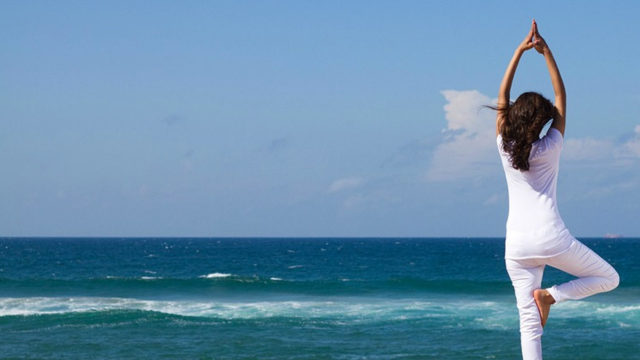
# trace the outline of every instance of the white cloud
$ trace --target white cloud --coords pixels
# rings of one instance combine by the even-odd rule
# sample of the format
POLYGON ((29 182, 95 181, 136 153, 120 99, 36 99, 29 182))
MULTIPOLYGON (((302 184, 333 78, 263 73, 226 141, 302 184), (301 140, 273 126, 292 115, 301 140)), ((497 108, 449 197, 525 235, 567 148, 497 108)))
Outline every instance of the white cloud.
POLYGON ((492 195, 484 201, 483 205, 488 206, 500 203, 500 201, 502 201, 506 202, 505 198, 505 194, 504 192, 502 193, 497 193, 492 195))
POLYGON ((637 182, 633 180, 629 181, 625 181, 608 185, 600 186, 594 186, 584 194, 584 197, 593 198, 599 198, 609 196, 614 193, 622 191, 634 189, 638 186, 637 182))
POLYGON ((333 181, 327 191, 327 193, 332 193, 340 191, 351 188, 355 188, 358 187, 364 183, 364 179, 360 177, 347 177, 341 178, 333 181))
MULTIPOLYGON (((492 174, 499 173, 500 163, 497 153, 495 130, 495 112, 482 107, 485 105, 495 104, 497 99, 492 99, 476 90, 459 91, 455 90, 445 90, 441 92, 448 102, 444 107, 447 126, 443 131, 443 139, 434 151, 431 164, 426 173, 426 179, 430 181, 446 181, 484 177, 492 174)), ((563 160, 570 162, 575 161, 581 162, 597 160, 598 167, 604 161, 613 166, 625 165, 636 160, 640 159, 640 125, 637 125, 629 139, 621 143, 607 138, 598 139, 592 138, 566 138, 563 153, 563 160)))
POLYGON ((598 139, 588 138, 570 138, 565 140, 565 144, 562 155, 565 160, 572 161, 581 161, 604 160, 609 161, 613 164, 618 164, 623 163, 627 160, 640 159, 640 125, 637 125, 629 139, 623 142, 616 142, 608 138, 598 139))
POLYGON ((614 145, 612 141, 608 139, 578 138, 568 138, 564 143, 564 147, 562 151, 562 157, 566 160, 574 161, 583 160, 593 160, 610 158, 614 149, 614 145))
POLYGON ((448 102, 444 107, 447 124, 447 128, 443 129, 444 141, 438 146, 434 152, 431 165, 426 174, 426 178, 431 181, 442 181, 474 177, 495 172, 497 164, 497 157, 495 138, 495 112, 481 106, 495 104, 494 100, 476 90, 461 91, 451 90, 446 90, 441 92, 448 102))
POLYGON ((461 129, 472 132, 478 132, 489 129, 493 129, 495 122, 495 114, 487 111, 480 113, 483 105, 488 105, 494 103, 489 97, 476 90, 459 91, 453 90, 440 91, 448 102, 444 107, 448 130, 457 130, 461 129))
POLYGON ((624 146, 624 150, 630 155, 640 158, 640 125, 637 125, 634 130, 635 134, 635 137, 628 141, 622 146, 624 146))

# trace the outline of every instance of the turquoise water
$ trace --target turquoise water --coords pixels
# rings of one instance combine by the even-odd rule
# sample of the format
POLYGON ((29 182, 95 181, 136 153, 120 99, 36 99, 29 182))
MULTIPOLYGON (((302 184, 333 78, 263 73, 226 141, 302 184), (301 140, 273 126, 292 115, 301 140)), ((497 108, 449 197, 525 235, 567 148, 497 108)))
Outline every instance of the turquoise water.
MULTIPOLYGON (((350 238, 77 239, 47 238, 20 239, 0 238, 0 359, 478 359, 519 359, 518 311, 503 261, 504 239, 350 238)), ((640 359, 640 262, 640 239, 580 239, 618 269, 622 281, 619 289, 581 301, 567 302, 553 307, 543 340, 545 359, 640 359)), ((545 274, 545 286, 571 277, 548 267, 545 274)))

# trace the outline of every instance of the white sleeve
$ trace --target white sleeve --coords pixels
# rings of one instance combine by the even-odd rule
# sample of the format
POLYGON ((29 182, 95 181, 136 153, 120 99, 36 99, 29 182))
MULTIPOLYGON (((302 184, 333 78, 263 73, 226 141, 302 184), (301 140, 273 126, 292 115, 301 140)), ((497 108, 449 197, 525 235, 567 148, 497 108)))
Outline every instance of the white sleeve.
POLYGON ((550 127, 544 137, 545 147, 551 149, 560 148, 558 149, 562 148, 563 144, 563 136, 561 132, 557 129, 553 127, 550 127))

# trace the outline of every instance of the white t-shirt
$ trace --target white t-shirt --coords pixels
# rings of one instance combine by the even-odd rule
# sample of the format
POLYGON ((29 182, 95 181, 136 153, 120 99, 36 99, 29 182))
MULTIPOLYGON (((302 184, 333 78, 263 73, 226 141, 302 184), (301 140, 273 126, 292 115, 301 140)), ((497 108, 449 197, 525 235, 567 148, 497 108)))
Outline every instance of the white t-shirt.
POLYGON ((516 170, 511 165, 508 153, 503 151, 501 134, 497 135, 497 144, 507 182, 509 197, 509 211, 506 226, 505 258, 514 259, 539 258, 554 256, 568 249, 574 239, 565 225, 557 209, 556 193, 560 154, 563 146, 563 137, 559 130, 551 127, 543 137, 532 144, 529 160, 529 171, 516 170))

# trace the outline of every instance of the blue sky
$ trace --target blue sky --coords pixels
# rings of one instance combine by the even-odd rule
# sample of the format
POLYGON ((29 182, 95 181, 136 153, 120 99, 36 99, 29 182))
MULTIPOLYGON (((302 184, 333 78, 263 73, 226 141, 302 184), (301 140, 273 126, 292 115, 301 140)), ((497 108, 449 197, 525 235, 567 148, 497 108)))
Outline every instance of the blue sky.
MULTIPOLYGON (((506 185, 495 146, 493 131, 494 113, 479 106, 493 102, 506 65, 534 16, 558 63, 568 92, 567 128, 557 197, 564 220, 575 236, 599 236, 609 233, 640 237, 640 58, 637 2, 567 2, 287 1, 169 1, 39 2, 4 1, 0 3, 0 80, 0 164, 0 236, 503 236, 507 212, 506 185)), ((514 81, 512 98, 527 89, 553 95, 543 58, 533 51, 524 55, 514 81)))

